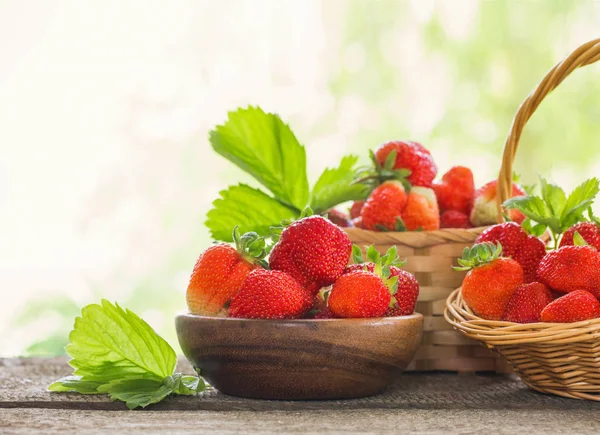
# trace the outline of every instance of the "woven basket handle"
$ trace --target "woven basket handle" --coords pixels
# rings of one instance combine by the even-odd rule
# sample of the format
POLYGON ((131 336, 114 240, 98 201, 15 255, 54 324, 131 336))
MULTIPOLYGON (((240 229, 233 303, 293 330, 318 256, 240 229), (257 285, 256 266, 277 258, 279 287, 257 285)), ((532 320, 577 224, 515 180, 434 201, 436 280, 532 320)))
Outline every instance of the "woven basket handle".
POLYGON ((512 187, 512 167, 516 152, 523 129, 525 125, 544 98, 552 91, 570 74, 577 68, 594 63, 600 60, 600 39, 595 39, 581 46, 566 58, 551 69, 535 89, 520 106, 513 120, 510 131, 505 143, 501 167, 498 179, 497 189, 498 193, 497 197, 498 201, 499 221, 502 222, 501 204, 511 197, 512 187))

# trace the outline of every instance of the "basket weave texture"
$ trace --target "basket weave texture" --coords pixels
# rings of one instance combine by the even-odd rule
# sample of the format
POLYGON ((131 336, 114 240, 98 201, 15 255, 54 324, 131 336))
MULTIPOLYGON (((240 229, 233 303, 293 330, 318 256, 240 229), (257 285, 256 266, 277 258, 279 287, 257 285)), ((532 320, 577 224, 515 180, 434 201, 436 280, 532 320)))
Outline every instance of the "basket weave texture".
POLYGON ((505 372, 507 366, 498 355, 461 335, 444 319, 443 315, 447 297, 463 282, 464 274, 452 270, 451 266, 456 265, 456 259, 460 257, 465 246, 472 245, 477 237, 486 227, 468 229, 445 229, 434 231, 412 232, 376 232, 355 228, 345 228, 346 232, 352 241, 363 249, 372 244, 379 252, 383 253, 392 246, 396 246, 400 257, 408 260, 403 268, 415 275, 420 284, 420 292, 416 308, 424 317, 424 329, 423 342, 408 370, 433 371, 437 370, 465 372, 480 371, 492 371, 505 372))
MULTIPOLYGON (((548 323, 520 324, 508 322, 486 320, 476 316, 463 300, 459 289, 450 294, 444 314, 447 321, 466 336, 479 341, 503 355, 514 370, 528 386, 540 392, 554 394, 564 397, 600 401, 600 319, 573 323, 548 323)), ((600 38, 583 45, 549 71, 546 76, 520 107, 514 119, 505 144, 503 159, 498 181, 499 204, 508 199, 512 180, 512 165, 522 131, 526 123, 546 95, 554 89, 572 72, 579 67, 591 64, 600 60, 600 38)))

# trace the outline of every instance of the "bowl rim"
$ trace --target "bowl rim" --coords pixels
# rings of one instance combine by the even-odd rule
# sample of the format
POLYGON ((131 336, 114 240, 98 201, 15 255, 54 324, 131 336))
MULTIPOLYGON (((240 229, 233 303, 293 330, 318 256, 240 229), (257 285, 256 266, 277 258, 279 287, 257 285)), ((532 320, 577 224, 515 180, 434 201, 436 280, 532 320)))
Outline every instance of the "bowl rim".
POLYGON ((324 319, 258 319, 246 318, 224 317, 199 315, 190 313, 183 312, 177 314, 174 318, 195 319, 204 321, 237 322, 263 324, 295 324, 320 323, 370 323, 393 322, 424 318, 421 313, 415 312, 409 315, 384 317, 366 318, 346 318, 324 319))

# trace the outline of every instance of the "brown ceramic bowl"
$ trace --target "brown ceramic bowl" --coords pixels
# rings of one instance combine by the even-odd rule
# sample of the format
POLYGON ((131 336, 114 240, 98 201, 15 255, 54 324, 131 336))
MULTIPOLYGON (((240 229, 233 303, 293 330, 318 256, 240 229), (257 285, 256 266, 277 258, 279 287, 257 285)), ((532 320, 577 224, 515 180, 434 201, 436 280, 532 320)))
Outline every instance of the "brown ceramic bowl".
POLYGON ((250 398, 296 400, 339 399, 363 397, 379 393, 410 363, 422 339, 423 315, 416 313, 408 316, 368 319, 286 320, 262 320, 206 317, 183 313, 175 318, 179 342, 184 353, 190 362, 213 387, 226 394, 250 398))

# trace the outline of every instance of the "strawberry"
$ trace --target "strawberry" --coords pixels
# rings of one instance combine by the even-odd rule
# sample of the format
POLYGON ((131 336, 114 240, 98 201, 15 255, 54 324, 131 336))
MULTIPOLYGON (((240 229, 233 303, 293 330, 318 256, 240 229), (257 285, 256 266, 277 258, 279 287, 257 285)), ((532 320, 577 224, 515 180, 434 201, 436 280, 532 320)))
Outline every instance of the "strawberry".
POLYGON ((441 182, 433 183, 432 188, 434 189, 438 202, 439 208, 442 213, 449 210, 457 211, 467 215, 470 213, 475 193, 474 177, 472 171, 468 168, 461 166, 455 166, 443 175, 441 182))
POLYGON ((484 231, 476 238, 475 243, 491 242, 495 244, 499 242, 502 246, 502 252, 505 257, 513 257, 518 251, 520 247, 527 240, 528 235, 520 225, 514 222, 508 222, 506 223, 494 225, 484 231))
POLYGON ((327 213, 326 218, 340 227, 349 227, 350 225, 349 216, 341 211, 336 209, 330 209, 327 213))
POLYGON ((574 235, 577 231, 589 245, 597 249, 600 249, 600 227, 596 223, 588 222, 582 222, 573 226, 566 231, 563 236, 560 243, 560 247, 574 245, 574 235))
MULTIPOLYGON (((389 266, 390 274, 391 278, 398 277, 397 286, 397 290, 391 302, 395 302, 394 307, 390 307, 386 316, 397 316, 413 314, 419 293, 419 285, 413 274, 394 266, 389 266)), ((373 273, 375 267, 375 263, 365 263, 361 264, 354 264, 347 267, 344 274, 359 270, 366 270, 373 273)))
POLYGON ((241 318, 274 319, 292 319, 300 317, 311 307, 313 297, 295 281, 291 276, 284 272, 272 270, 256 269, 251 272, 245 280, 237 293, 232 299, 229 309, 229 316, 241 318))
POLYGON ((478 316, 490 320, 500 320, 505 312, 508 302, 516 288, 524 282, 524 276, 522 268, 515 260, 500 257, 502 250, 502 246, 491 243, 476 244, 471 248, 465 248, 462 258, 458 260, 461 267, 455 267, 456 270, 469 270, 462 283, 462 296, 466 303, 478 316))
POLYGON ((392 151, 396 151, 396 157, 393 169, 407 169, 412 172, 408 177, 408 181, 414 186, 418 186, 431 187, 433 181, 437 173, 437 168, 429 152, 421 145, 415 142, 401 141, 391 141, 382 145, 376 150, 375 155, 380 164, 384 165, 386 159, 392 151))
POLYGON ((401 218, 407 231, 422 230, 430 231, 440 229, 440 219, 437 201, 433 190, 425 187, 413 187, 410 192, 407 198, 406 204, 401 214, 401 218))
POLYGON ((364 205, 361 212, 362 224, 365 229, 372 230, 379 230, 383 228, 390 231, 395 231, 398 220, 407 202, 407 197, 405 189, 402 183, 398 181, 387 181, 372 191, 364 205))
POLYGON ((361 211, 366 201, 364 200, 356 200, 358 201, 354 201, 349 211, 350 217, 351 219, 355 219, 361 215, 361 211))
POLYGON ((289 274, 303 287, 313 294, 317 293, 321 287, 333 284, 337 278, 341 276, 349 261, 352 248, 351 241, 344 231, 327 220, 319 216, 310 216, 295 221, 281 232, 280 238, 271 251, 269 262, 272 269, 283 271, 289 274))
POLYGON ((318 312, 315 314, 314 319, 332 319, 336 318, 336 317, 331 310, 327 307, 322 310, 318 312))
POLYGON ((525 282, 532 282, 536 280, 537 274, 537 269, 542 258, 546 255, 546 251, 544 243, 538 238, 533 236, 528 236, 524 229, 518 224, 514 222, 509 222, 495 225, 487 229, 478 236, 475 243, 482 243, 487 242, 500 243, 502 246, 502 254, 503 256, 512 258, 520 264, 523 269, 525 282))
POLYGON ((331 311, 336 317, 347 318, 383 317, 386 312, 390 304, 391 298, 390 290, 381 278, 375 274, 364 270, 357 270, 342 275, 333 285, 328 301, 328 306, 331 311))
POLYGON ((504 321, 520 323, 532 323, 539 322, 542 310, 553 301, 553 297, 546 286, 538 282, 531 282, 533 283, 524 284, 517 287, 509 300, 505 311, 502 317, 504 321))
POLYGON ((459 211, 451 210, 447 210, 440 215, 440 228, 472 228, 468 215, 463 213, 459 211))
POLYGON ((265 241, 255 233, 247 233, 240 237, 236 226, 233 235, 236 247, 223 243, 214 245, 205 250, 198 258, 191 275, 186 294, 187 305, 191 313, 203 315, 225 315, 225 307, 239 290, 243 282, 251 271, 258 267, 259 262, 266 256, 265 241))
POLYGON ((358 217, 353 219, 352 220, 351 222, 353 227, 364 229, 363 221, 361 216, 358 217))
MULTIPOLYGON (((472 225, 478 227, 497 223, 498 214, 496 202, 497 192, 497 181, 495 180, 488 183, 476 191, 470 218, 472 225)), ((511 220, 520 223, 525 219, 525 215, 519 211, 514 209, 508 211, 508 215, 511 220)), ((517 184, 513 182, 512 187, 512 197, 523 196, 527 193, 517 184)))
POLYGON ((585 290, 590 292, 596 297, 600 298, 600 254, 596 249, 589 246, 565 246, 550 252, 541 260, 537 271, 538 279, 552 290, 564 293, 569 293, 578 290, 585 290))
POLYGON ((413 313, 416 304, 420 289, 419 284, 413 274, 399 268, 405 262, 400 262, 396 254, 396 249, 393 247, 389 249, 383 257, 372 246, 367 249, 367 255, 371 262, 364 262, 360 249, 355 244, 353 247, 353 257, 355 264, 350 265, 346 268, 344 273, 348 273, 359 270, 365 270, 374 273, 376 268, 376 263, 380 263, 382 267, 387 267, 389 271, 389 278, 397 279, 395 286, 396 290, 392 298, 392 305, 387 311, 386 316, 395 316, 408 315, 413 313))
POLYGON ((552 323, 568 323, 594 319, 600 317, 600 303, 595 296, 588 292, 583 290, 577 290, 555 300, 546 306, 541 313, 541 321, 552 323))
POLYGON ((529 236, 512 258, 520 264, 524 272, 524 278, 526 283, 537 281, 537 270, 541 261, 547 254, 546 247, 543 241, 534 236, 529 236))

